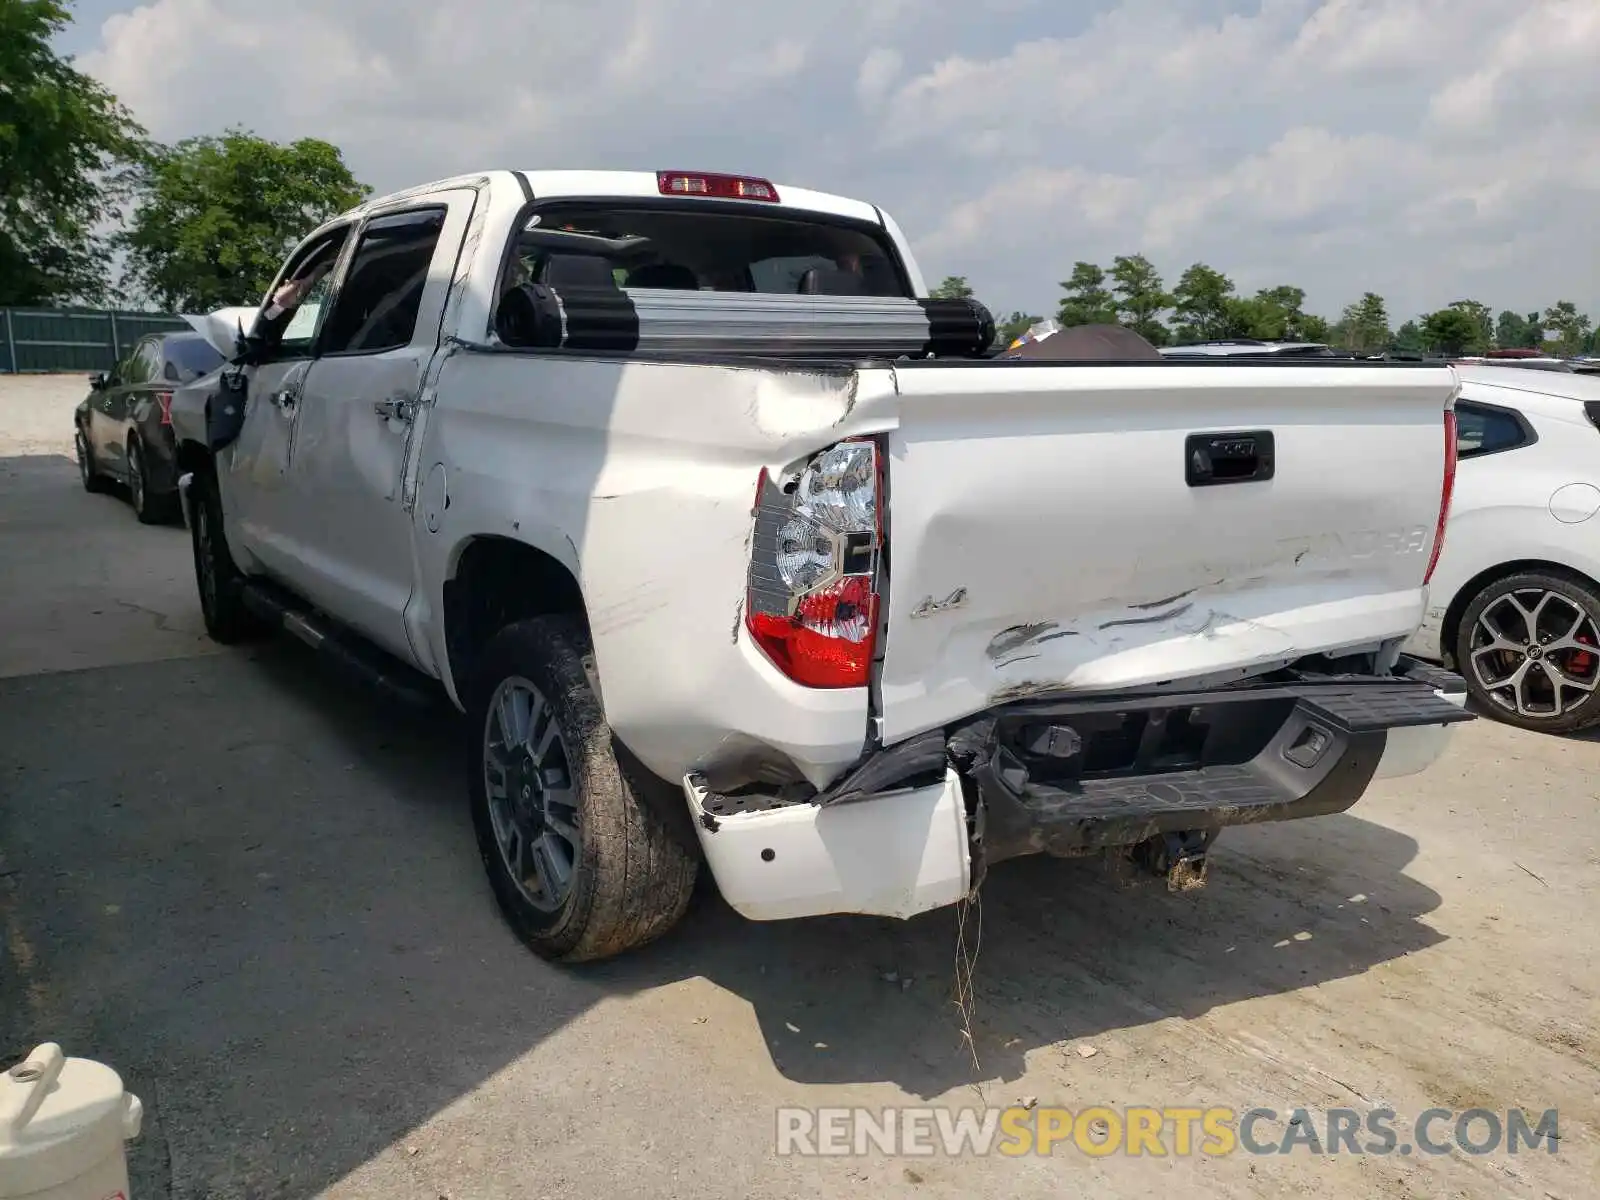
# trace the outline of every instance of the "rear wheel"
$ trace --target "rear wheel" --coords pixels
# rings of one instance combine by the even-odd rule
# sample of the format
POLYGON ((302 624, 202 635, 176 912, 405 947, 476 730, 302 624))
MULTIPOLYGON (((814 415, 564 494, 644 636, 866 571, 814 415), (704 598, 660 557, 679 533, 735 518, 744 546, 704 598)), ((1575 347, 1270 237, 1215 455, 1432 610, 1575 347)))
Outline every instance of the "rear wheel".
POLYGON ((470 782, 471 810, 481 856, 499 906, 517 935, 542 958, 571 962, 602 959, 645 944, 671 929, 686 912, 698 871, 698 859, 643 796, 644 781, 629 780, 614 752, 610 732, 586 670, 588 636, 574 618, 554 616, 525 620, 503 629, 485 648, 470 693, 468 726, 475 741, 470 782))
POLYGON ((130 437, 127 448, 128 473, 131 504, 138 519, 142 524, 161 524, 170 523, 175 515, 174 508, 174 497, 151 492, 148 465, 141 441, 136 437, 130 437))
POLYGON ((95 495, 109 491, 109 483, 99 470, 86 434, 83 428, 80 424, 75 431, 75 452, 81 480, 85 491, 95 495))
POLYGON ((243 600, 244 577, 234 564, 224 536, 221 505, 214 477, 208 472, 196 472, 191 487, 191 531, 196 578, 203 618, 209 636, 221 644, 231 644, 243 641, 259 631, 260 623, 245 606, 243 600))
POLYGON ((1467 605, 1457 636, 1456 659, 1475 702, 1493 717, 1522 728, 1555 733, 1569 733, 1600 723, 1600 592, 1587 580, 1544 572, 1524 572, 1488 583, 1467 605))

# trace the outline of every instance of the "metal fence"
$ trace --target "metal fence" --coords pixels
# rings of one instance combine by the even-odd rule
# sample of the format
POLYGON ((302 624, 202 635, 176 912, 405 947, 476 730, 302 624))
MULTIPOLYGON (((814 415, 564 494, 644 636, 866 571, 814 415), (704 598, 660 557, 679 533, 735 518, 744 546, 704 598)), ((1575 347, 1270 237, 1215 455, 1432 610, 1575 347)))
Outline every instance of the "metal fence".
POLYGON ((138 339, 150 333, 189 328, 180 318, 168 314, 92 309, 4 309, 0 309, 0 373, 91 372, 106 370, 122 360, 138 339))

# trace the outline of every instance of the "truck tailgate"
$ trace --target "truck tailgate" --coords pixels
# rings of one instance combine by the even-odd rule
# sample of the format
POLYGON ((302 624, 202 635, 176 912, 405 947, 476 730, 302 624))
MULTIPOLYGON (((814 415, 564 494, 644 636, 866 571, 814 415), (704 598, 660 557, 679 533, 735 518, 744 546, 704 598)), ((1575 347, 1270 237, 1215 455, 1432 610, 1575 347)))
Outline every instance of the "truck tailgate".
POLYGON ((1074 364, 992 363, 899 365, 900 423, 889 436, 888 627, 878 688, 886 744, 1002 703, 1062 690, 1095 691, 1255 674, 1313 653, 1356 648, 1411 634, 1425 609, 1424 579, 1439 517, 1445 466, 1445 420, 1458 381, 1450 368, 1396 364, 1074 364))

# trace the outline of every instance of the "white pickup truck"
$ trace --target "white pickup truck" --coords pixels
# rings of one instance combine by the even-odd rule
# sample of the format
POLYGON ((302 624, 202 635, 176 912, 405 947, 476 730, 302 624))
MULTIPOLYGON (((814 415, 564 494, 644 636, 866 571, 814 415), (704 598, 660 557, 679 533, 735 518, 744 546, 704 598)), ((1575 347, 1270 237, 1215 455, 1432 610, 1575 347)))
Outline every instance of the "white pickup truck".
POLYGON ((680 919, 703 861, 731 906, 754 920, 843 912, 905 917, 964 899, 994 863, 1022 854, 1114 854, 1177 883, 1195 883, 1221 827, 1345 811, 1375 778, 1422 770, 1466 717, 1460 680, 1398 654, 1422 617, 1453 478, 1455 376, 1447 366, 1329 361, 1003 361, 984 358, 993 323, 974 302, 933 300, 895 223, 873 205, 759 180, 694 173, 496 171, 376 199, 312 232, 226 348, 231 364, 174 398, 183 496, 207 630, 224 643, 274 623, 397 690, 434 680, 469 717, 471 811, 493 893, 522 939, 550 959, 594 960, 649 941, 680 919))

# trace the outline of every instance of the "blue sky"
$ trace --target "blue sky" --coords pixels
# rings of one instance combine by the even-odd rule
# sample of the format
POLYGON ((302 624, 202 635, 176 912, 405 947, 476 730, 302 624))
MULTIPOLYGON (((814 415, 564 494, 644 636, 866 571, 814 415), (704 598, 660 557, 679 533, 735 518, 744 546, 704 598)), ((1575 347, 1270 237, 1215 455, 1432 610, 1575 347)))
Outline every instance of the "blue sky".
POLYGON ((1227 272, 1244 291, 1288 282, 1308 289, 1308 306, 1331 316, 1365 289, 1386 295, 1394 322, 1463 297, 1526 312, 1567 298, 1600 315, 1600 3, 1587 0, 1209 0, 806 0, 483 0, 460 8, 428 0, 146 0, 78 0, 76 24, 60 42, 164 140, 241 125, 278 139, 318 135, 341 145, 357 175, 383 191, 483 166, 729 169, 874 200, 898 216, 930 277, 963 273, 995 309, 1049 310, 1074 261, 1143 251, 1170 279, 1198 259, 1227 272))

